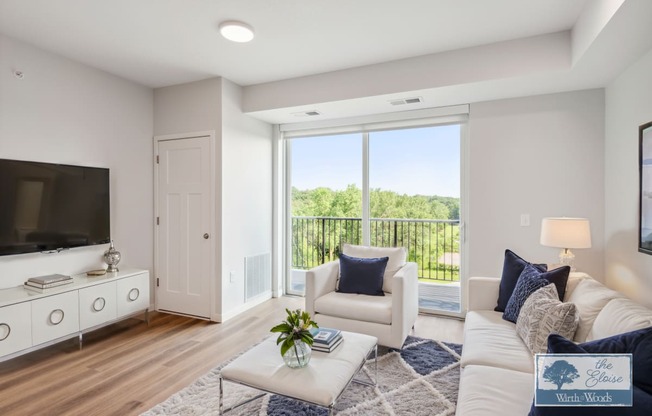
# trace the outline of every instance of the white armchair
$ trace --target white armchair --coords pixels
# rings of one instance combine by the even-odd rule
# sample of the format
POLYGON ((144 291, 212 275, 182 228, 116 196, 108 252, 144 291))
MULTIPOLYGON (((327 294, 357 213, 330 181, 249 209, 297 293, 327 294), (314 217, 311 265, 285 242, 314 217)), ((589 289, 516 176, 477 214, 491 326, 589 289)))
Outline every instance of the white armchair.
MULTIPOLYGON (((336 328, 347 331, 377 336, 379 345, 400 349, 416 320, 418 313, 418 286, 417 263, 405 262, 405 253, 403 252, 403 260, 399 265, 399 269, 392 275, 386 274, 383 289, 385 296, 373 296, 349 293, 341 293, 336 291, 339 274, 339 261, 333 261, 309 270, 306 276, 306 309, 320 326, 336 328)), ((396 255, 396 249, 368 248, 357 246, 345 246, 344 252, 352 251, 351 256, 362 257, 379 257, 387 255, 396 255), (361 254, 361 250, 372 251, 366 255, 361 254), (386 255, 382 250, 388 250, 386 255)))

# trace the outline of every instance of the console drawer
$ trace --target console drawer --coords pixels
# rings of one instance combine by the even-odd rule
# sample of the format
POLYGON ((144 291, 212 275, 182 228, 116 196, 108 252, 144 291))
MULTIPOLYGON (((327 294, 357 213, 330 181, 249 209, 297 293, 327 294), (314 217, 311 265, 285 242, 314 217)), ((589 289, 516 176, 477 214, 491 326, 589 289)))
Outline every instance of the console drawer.
POLYGON ((117 315, 119 317, 139 312, 149 308, 150 304, 149 294, 150 284, 149 273, 142 273, 127 278, 121 279, 117 281, 117 315))
POLYGON ((21 350, 26 349, 32 346, 31 319, 31 309, 29 301, 17 304, 11 305, 0 308, 0 356, 8 355, 21 350))
POLYGON ((72 291, 34 300, 31 304, 32 318, 32 334, 33 344, 35 345, 50 341, 68 335, 73 334, 79 331, 79 312, 78 291, 74 290, 72 291))
POLYGON ((80 330, 84 330, 116 319, 117 315, 116 296, 116 281, 102 284, 85 288, 79 290, 80 322, 80 330))

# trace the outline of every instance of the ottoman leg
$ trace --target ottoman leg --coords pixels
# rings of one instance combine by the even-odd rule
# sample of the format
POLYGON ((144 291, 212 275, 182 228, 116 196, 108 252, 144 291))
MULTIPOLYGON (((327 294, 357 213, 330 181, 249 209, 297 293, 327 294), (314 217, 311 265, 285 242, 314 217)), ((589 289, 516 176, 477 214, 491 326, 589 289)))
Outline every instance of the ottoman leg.
POLYGON ((378 381, 378 370, 377 357, 378 353, 377 348, 378 350, 377 344, 376 347, 374 349, 374 364, 375 370, 374 381, 373 385, 376 386, 378 381))
POLYGON ((219 377, 219 400, 218 411, 218 415, 223 415, 223 379, 221 375, 219 377))

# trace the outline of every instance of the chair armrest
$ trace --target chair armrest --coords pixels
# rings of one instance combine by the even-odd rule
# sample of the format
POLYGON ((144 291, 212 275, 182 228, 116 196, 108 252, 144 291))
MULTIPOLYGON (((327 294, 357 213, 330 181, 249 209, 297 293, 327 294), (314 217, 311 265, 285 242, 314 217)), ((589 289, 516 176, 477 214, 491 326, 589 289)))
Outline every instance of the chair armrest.
POLYGON ((315 312, 314 303, 316 299, 328 293, 336 290, 336 285, 339 272, 339 260, 329 262, 311 269, 306 272, 306 282, 305 297, 306 311, 310 313, 313 317, 315 312))
POLYGON ((500 278, 494 277, 470 277, 468 281, 468 310, 493 310, 496 306, 499 292, 500 278))
POLYGON ((408 262, 392 277, 392 326, 397 326, 391 330, 393 331, 397 330, 401 333, 407 334, 416 320, 418 313, 418 280, 417 263, 412 262, 408 262))

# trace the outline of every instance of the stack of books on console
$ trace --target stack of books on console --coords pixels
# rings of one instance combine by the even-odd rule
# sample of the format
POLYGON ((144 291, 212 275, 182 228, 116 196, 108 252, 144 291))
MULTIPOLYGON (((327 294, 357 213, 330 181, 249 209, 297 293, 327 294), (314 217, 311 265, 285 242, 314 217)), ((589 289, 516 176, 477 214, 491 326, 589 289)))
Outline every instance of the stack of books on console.
POLYGON ((310 330, 313 336, 313 341, 312 350, 317 351, 329 353, 335 349, 341 344, 342 340, 342 334, 340 330, 329 328, 314 328, 310 330))
POLYGON ((50 275, 30 278, 24 283, 24 287, 27 289, 41 292, 64 285, 72 283, 73 281, 72 277, 64 275, 57 274, 50 275))

